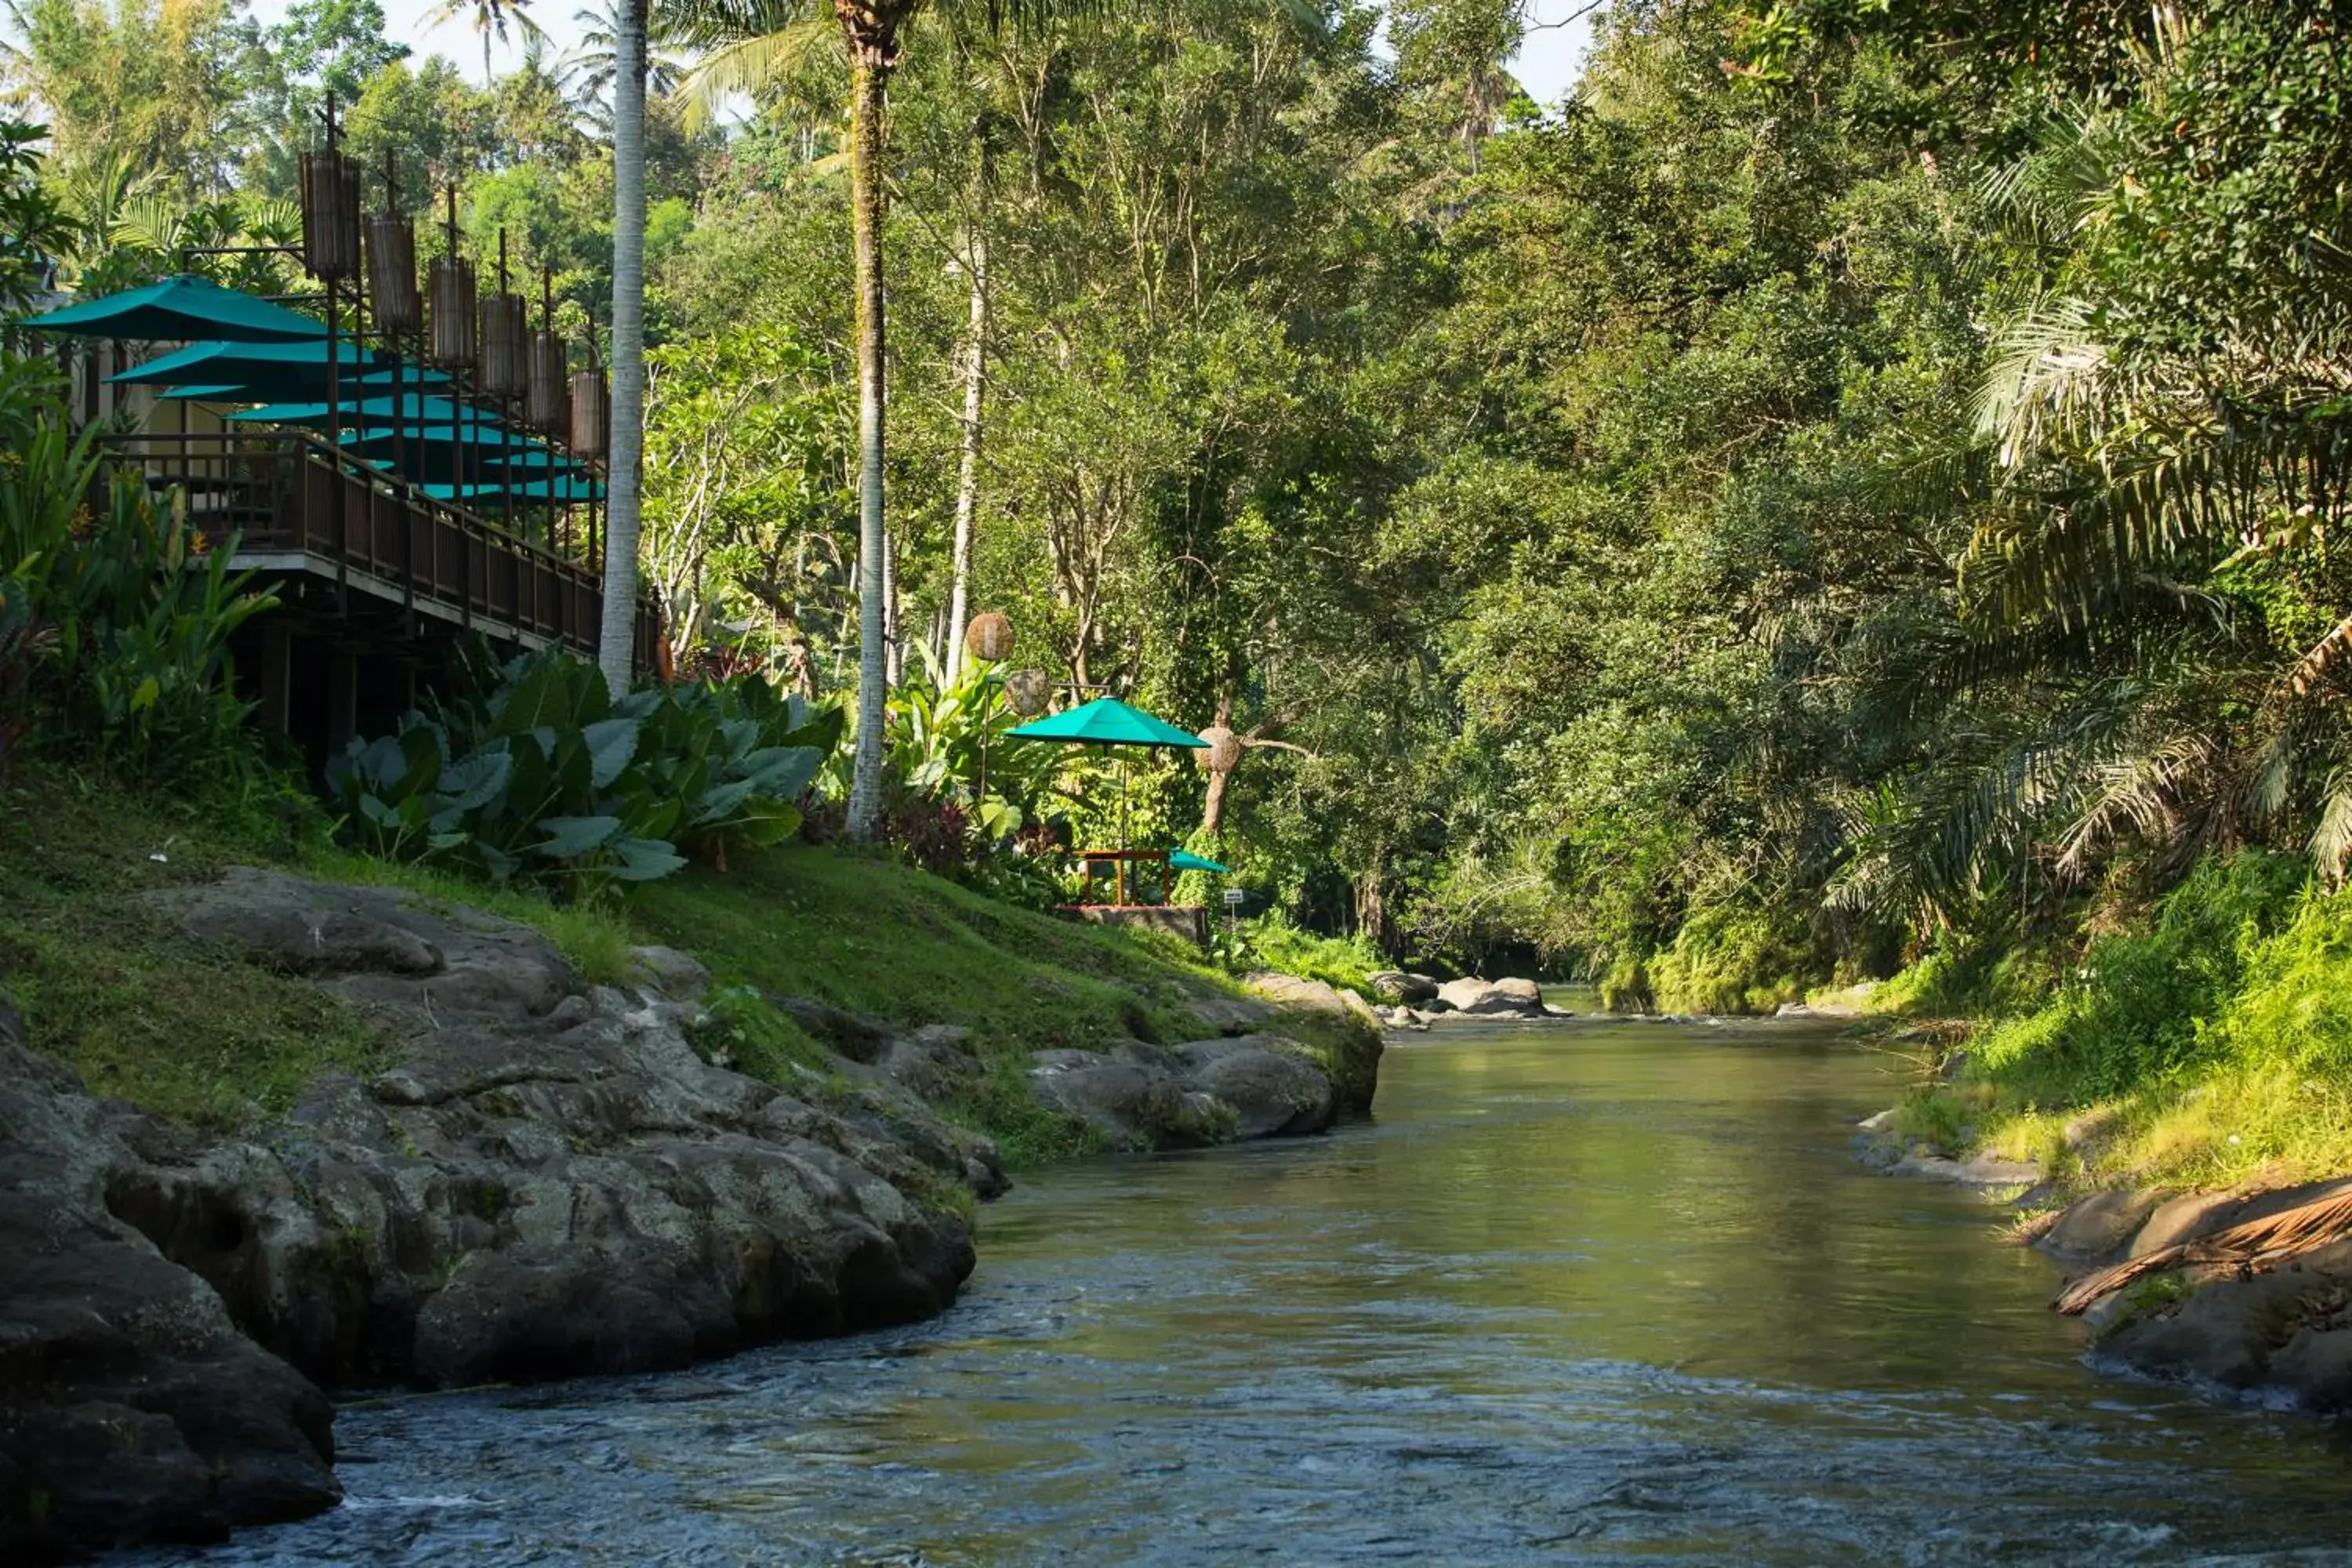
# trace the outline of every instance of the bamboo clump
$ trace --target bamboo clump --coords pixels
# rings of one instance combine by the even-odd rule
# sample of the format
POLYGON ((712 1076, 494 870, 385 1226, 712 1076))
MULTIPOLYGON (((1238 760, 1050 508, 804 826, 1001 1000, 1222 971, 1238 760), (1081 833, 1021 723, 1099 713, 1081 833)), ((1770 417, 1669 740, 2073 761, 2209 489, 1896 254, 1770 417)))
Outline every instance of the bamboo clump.
POLYGON ((2352 1234, 2352 1192, 2309 1203, 2270 1216, 2225 1228, 2206 1237, 2163 1247, 2093 1273, 2068 1284, 2053 1303, 2059 1312, 2078 1315, 2101 1298, 2144 1277, 2186 1266, 2235 1267, 2242 1275, 2263 1272, 2352 1234))

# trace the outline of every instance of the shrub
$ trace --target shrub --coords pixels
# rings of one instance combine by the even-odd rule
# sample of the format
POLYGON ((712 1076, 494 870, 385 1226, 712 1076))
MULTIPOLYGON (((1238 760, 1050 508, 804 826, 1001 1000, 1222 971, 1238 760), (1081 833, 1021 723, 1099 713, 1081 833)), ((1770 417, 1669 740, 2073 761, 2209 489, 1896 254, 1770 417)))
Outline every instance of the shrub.
MULTIPOLYGON (((2125 1092, 2168 1078, 2229 1052, 2210 1027, 2263 950, 2264 938, 2288 922, 2307 877, 2307 863, 2296 858, 2249 851, 2205 862, 2158 904, 2149 930, 2098 938, 2046 1003, 1989 1031, 1978 1051, 1985 1070, 2042 1103, 2077 1104, 2125 1092)), ((2262 960, 2272 970, 2294 958, 2275 952, 2262 960)), ((2315 956, 2330 943, 2314 926, 2315 956)), ((2311 998, 2297 991, 2295 1007, 2311 998)))
POLYGON ((1242 966, 1254 966, 1318 980, 1338 987, 1368 993, 1370 974, 1387 966, 1381 956, 1363 936, 1332 937, 1302 931, 1276 911, 1240 925, 1242 940, 1239 952, 1242 966))
POLYGON ((1653 957, 1647 969, 1657 1003, 1675 1010, 1716 1014, 1761 1011, 1804 994, 1810 964, 1803 944, 1788 937, 1768 913, 1745 904, 1725 903, 1694 908, 1677 932, 1672 946, 1653 957))
POLYGON ((0 355, 0 776, 11 752, 31 738, 59 753, 92 757, 131 778, 160 779, 250 772, 259 754, 242 727, 248 707, 233 693, 228 640, 240 625, 277 603, 226 570, 236 540, 211 540, 190 523, 179 491, 159 499, 131 471, 107 476, 97 431, 69 434, 56 379, 43 367, 0 355))
POLYGON ((513 660, 488 689, 408 717, 395 736, 356 738, 329 769, 328 784, 362 847, 388 858, 438 860, 468 867, 496 880, 548 880, 580 895, 671 874, 696 853, 722 865, 729 847, 769 845, 793 835, 803 821, 797 802, 841 736, 838 710, 814 711, 750 677, 730 683, 641 690, 614 702, 595 666, 557 650, 513 660))

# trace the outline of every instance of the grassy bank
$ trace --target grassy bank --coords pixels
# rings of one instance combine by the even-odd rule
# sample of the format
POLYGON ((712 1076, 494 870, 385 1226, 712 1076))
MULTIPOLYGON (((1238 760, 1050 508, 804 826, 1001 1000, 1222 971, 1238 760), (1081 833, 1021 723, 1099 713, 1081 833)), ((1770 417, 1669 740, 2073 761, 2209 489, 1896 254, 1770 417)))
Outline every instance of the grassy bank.
MULTIPOLYGON (((0 795, 0 987, 16 999, 35 1047, 73 1065, 94 1089, 211 1127, 244 1126, 287 1109, 314 1071, 338 1064, 362 1070, 383 1062, 383 1046, 360 1015, 299 981, 269 973, 185 935, 169 917, 141 906, 141 893, 214 877, 233 864, 275 865, 310 877, 405 886, 436 901, 482 908, 539 927, 589 979, 620 979, 634 943, 664 942, 700 958, 720 986, 712 1011, 739 1066, 781 1083, 822 1090, 834 1065, 828 1053, 767 997, 803 996, 904 1026, 945 1022, 967 1026, 988 1073, 960 1118, 999 1139, 1011 1163, 1034 1164, 1087 1152, 1085 1136, 1039 1106, 1022 1069, 1034 1048, 1100 1046, 1123 1037, 1166 1042, 1197 1036, 1184 995, 1231 984, 1175 945, 1071 923, 995 901, 883 856, 795 845, 739 857, 728 875, 696 867, 619 903, 577 908, 341 851, 327 841, 315 812, 294 798, 198 804, 55 773, 20 778, 0 795)), ((1307 1044, 1337 1069, 1349 1065, 1347 1043, 1303 1022, 1307 1044)))
POLYGON ((1937 955, 1880 989, 1878 1005, 1913 1018, 1966 1013, 1979 1017, 1955 1082, 1914 1090, 1900 1110, 1902 1130, 1950 1147, 1967 1144, 2042 1163, 2062 1183, 2080 1188, 2158 1184, 2200 1187, 2297 1182, 2352 1172, 2352 894, 2311 887, 2299 859, 2249 852, 2209 863, 2122 930, 2093 939, 2074 957, 2052 950, 1992 950, 1937 955))

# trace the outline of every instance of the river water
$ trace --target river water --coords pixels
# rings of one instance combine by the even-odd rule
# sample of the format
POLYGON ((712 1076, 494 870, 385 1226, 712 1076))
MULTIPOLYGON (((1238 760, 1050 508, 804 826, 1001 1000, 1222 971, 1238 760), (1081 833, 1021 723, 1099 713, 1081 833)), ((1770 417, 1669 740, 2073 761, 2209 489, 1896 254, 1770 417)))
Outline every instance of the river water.
POLYGON ((347 1409, 338 1426, 349 1501, 332 1515, 149 1563, 365 1564, 1518 1563, 2352 1562, 2352 1445, 2313 1421, 2095 1377, 2079 1326, 2048 1313, 2052 1266, 2000 1238, 1998 1213, 1956 1189, 1865 1173, 1851 1157, 1851 1124, 1896 1093, 1883 1060, 1803 1026, 1564 1025, 1441 1031, 1389 1052, 1374 1122, 1288 1143, 1099 1163, 1037 1178, 983 1213, 981 1267, 962 1304, 933 1324, 853 1340, 772 1349, 682 1374, 389 1402, 347 1409))

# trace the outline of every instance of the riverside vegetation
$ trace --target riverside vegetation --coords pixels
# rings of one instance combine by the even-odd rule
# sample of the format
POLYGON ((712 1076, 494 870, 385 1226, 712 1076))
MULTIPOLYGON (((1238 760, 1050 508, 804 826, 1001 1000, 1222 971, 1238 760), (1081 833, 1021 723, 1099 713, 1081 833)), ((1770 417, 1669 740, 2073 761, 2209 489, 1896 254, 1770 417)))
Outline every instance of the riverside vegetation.
MULTIPOLYGON (((2063 1195, 2287 1184, 2351 1171, 2345 977, 2352 805, 2342 519, 2352 416, 2345 16, 2331 0, 2148 6, 2115 0, 1617 0, 1572 95, 1538 105, 1510 80, 1522 0, 1303 4, 1159 0, 997 30, 971 5, 911 7, 882 145, 843 181, 842 63, 820 37, 689 4, 652 7, 662 50, 646 130, 648 395, 645 559, 685 670, 787 689, 768 733, 714 749, 723 696, 670 705, 701 789, 752 784, 703 822, 602 772, 589 712, 525 810, 467 801, 499 764, 421 783, 432 730, 496 742, 497 717, 434 718, 351 760, 349 829, 400 860, 337 861, 238 731, 222 655, 235 616, 261 613, 165 499, 118 490, 99 515, 35 369, 0 374, 0 748, 43 820, 10 876, 12 983, 84 1022, 53 1048, 220 1124, 296 1106, 311 1066, 381 1067, 369 1036, 318 988, 184 954, 125 894, 174 868, 262 858, 528 918, 583 978, 624 978, 633 945, 709 937, 714 1050, 778 1083, 895 1050, 834 1015, 972 1029, 967 1122, 1040 1156, 1133 1132, 1127 1111, 1060 1115, 995 1054, 1022 1007, 1058 1051, 1139 1035, 1119 1103, 1188 1128, 1170 986, 1222 985, 1187 961, 1030 921, 1044 843, 1110 829, 1103 782, 1001 745, 1003 696, 957 653, 961 611, 1001 608, 1038 665, 1236 731, 1244 761, 1215 784, 1182 763, 1138 769, 1134 832, 1222 859, 1269 921, 1251 939, 1326 978, 1545 965, 1623 1005, 1747 1011, 1868 982, 1941 1076, 1900 1110, 1910 1136, 2040 1160, 2063 1195), (857 578, 860 372, 851 209, 877 181, 890 325, 887 568, 857 578), (887 685, 885 837, 927 876, 838 850, 845 752, 786 740, 842 700, 869 653, 887 685), (898 913, 950 1000, 920 1002, 840 918, 878 900, 898 913), (123 803, 77 819, 66 801, 202 776, 240 804, 206 823, 123 803), (141 1009, 178 997, 215 1068, 172 1069, 141 1009)), ((610 319, 612 58, 538 55, 482 87, 389 39, 373 5, 299 5, 266 28, 225 4, 28 0, 0 85, 28 121, 0 129, 0 311, 26 298, 42 258, 91 292, 157 274, 184 245, 285 236, 293 153, 331 90, 363 164, 398 151, 411 210, 454 184, 469 246, 552 274, 567 331, 610 319)), ((250 255, 204 263, 265 289, 292 280, 250 255)))

